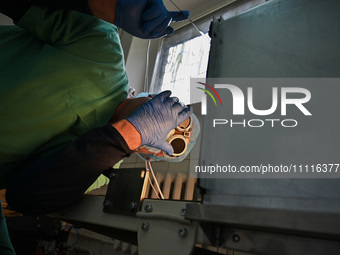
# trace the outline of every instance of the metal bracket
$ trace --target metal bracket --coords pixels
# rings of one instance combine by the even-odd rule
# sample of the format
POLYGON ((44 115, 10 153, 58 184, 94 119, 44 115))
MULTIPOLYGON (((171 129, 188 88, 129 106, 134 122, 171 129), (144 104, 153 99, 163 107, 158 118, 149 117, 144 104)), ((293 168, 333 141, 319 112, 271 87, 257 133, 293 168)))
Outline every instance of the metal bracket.
POLYGON ((137 213, 137 217, 139 218, 138 239, 138 247, 140 255, 159 254, 166 255, 181 254, 186 255, 191 254, 194 247, 196 236, 197 224, 185 219, 186 204, 194 204, 194 202, 167 200, 158 200, 144 199, 143 204, 142 211, 137 213))
POLYGON ((139 209, 141 202, 145 195, 146 183, 148 179, 148 172, 143 168, 127 168, 123 169, 113 169, 110 176, 110 181, 103 205, 104 205, 104 212, 114 214, 118 214, 128 216, 134 216, 139 209))
POLYGON ((190 219, 199 223, 200 225, 197 236, 201 238, 200 243, 245 252, 257 254, 269 255, 273 254, 278 255, 296 255, 303 254, 316 255, 325 254, 332 255, 339 254, 340 244, 340 225, 339 214, 326 212, 293 211, 277 209, 242 207, 214 205, 200 204, 188 204, 186 211, 186 219, 190 219), (202 235, 201 230, 206 234, 202 235))

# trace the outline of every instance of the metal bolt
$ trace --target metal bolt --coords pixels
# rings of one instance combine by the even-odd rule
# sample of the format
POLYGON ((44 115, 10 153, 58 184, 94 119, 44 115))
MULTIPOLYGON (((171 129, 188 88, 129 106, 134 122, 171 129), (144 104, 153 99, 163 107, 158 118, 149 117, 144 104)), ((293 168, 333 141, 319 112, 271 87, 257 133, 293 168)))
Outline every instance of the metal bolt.
POLYGON ((104 203, 104 207, 107 208, 112 207, 112 204, 110 200, 105 200, 104 203))
POLYGON ((148 212, 152 212, 153 209, 151 204, 147 204, 145 207, 145 211, 148 212))
POLYGON ((147 223, 143 222, 141 226, 141 228, 143 231, 147 231, 149 228, 150 227, 149 223, 145 222, 147 223))
POLYGON ((178 233, 180 237, 184 238, 185 237, 187 236, 187 229, 186 228, 182 228, 180 229, 179 229, 178 233))
POLYGON ((186 210, 184 207, 181 211, 181 215, 184 216, 185 216, 186 210))
POLYGON ((113 170, 109 175, 110 180, 111 179, 114 179, 116 175, 116 174, 113 170))
POLYGON ((136 210, 138 206, 136 202, 131 202, 129 205, 130 211, 132 211, 132 212, 136 210))
POLYGON ((232 236, 232 240, 237 243, 238 241, 239 243, 240 239, 239 235, 235 234, 232 236))

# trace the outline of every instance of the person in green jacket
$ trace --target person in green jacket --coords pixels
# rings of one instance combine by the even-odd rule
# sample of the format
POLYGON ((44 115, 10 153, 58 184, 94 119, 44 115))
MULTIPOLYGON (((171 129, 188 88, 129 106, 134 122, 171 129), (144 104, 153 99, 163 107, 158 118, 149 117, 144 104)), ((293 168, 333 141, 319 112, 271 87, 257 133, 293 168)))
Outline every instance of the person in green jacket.
MULTIPOLYGON (((163 92, 151 100, 141 101, 137 99, 139 108, 128 117, 114 123, 110 121, 117 107, 125 102, 129 87, 117 26, 140 38, 150 39, 172 34, 174 30, 168 25, 173 21, 179 21, 187 18, 189 14, 185 12, 168 12, 161 0, 41 1, 23 1, 5 1, 1 4, 0 11, 14 19, 15 26, 0 26, 0 121, 0 189, 7 189, 6 198, 10 208, 25 214, 38 214, 59 211, 80 200, 87 189, 95 180, 123 158, 130 156, 134 149, 143 145, 152 146, 163 150, 171 155, 173 151, 170 145, 165 142, 165 138, 169 131, 191 115, 192 110, 179 103, 177 98, 170 97, 171 92, 167 91, 163 92)), ((1 215, 0 223, 3 230, 5 220, 1 215)), ((122 112, 129 108, 129 104, 125 104, 122 112)), ((8 240, 3 233, 0 238, 8 240)))
MULTIPOLYGON (((0 7, 0 11, 12 17, 16 26, 1 26, 0 35, 1 68, 0 73, 0 116, 2 124, 0 128, 0 188, 7 188, 9 203, 13 198, 14 188, 22 185, 23 180, 35 179, 44 173, 50 175, 43 178, 48 189, 37 184, 34 189, 42 191, 51 190, 51 194, 46 193, 44 197, 57 196, 59 187, 52 188, 45 179, 58 178, 51 173, 57 173, 60 178, 69 179, 70 175, 74 176, 74 168, 80 169, 84 176, 88 168, 98 168, 95 172, 91 170, 86 174, 88 181, 78 181, 83 186, 89 187, 95 179, 88 177, 103 172, 131 153, 131 148, 119 147, 119 153, 112 150, 113 146, 100 153, 100 158, 92 156, 98 154, 98 144, 86 147, 89 151, 86 156, 75 144, 90 132, 91 138, 98 143, 103 139, 107 144, 107 137, 118 131, 121 136, 122 131, 109 122, 116 109, 127 97, 129 86, 124 64, 124 59, 117 27, 120 27, 132 34, 142 38, 156 38, 174 33, 169 24, 173 21, 177 21, 187 18, 189 14, 185 12, 168 12, 161 0, 124 0, 78 1, 56 1, 21 1, 7 1, 0 7), (50 5, 47 8, 31 4, 50 5), (43 169, 59 169, 50 172, 43 169), (103 154, 108 156, 103 160, 103 154), (111 127, 117 130, 112 132, 111 127), (67 6, 62 9, 60 5, 67 6)), ((60 185, 61 190, 66 186, 58 184, 54 181, 52 185, 60 185)), ((115 143, 119 136, 114 134, 115 143)), ((55 203, 59 200, 51 200, 55 203)), ((47 208, 45 203, 41 203, 47 208)), ((14 206, 13 202, 9 205, 14 206)))

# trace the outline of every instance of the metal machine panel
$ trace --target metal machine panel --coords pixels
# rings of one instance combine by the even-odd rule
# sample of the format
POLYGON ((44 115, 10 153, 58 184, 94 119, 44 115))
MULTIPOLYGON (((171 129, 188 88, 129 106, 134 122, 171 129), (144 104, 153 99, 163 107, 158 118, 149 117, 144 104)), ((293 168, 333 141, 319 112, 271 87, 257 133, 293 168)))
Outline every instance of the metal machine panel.
MULTIPOLYGON (((225 21, 213 21, 210 33, 212 41, 208 72, 208 78, 336 78, 340 76, 340 32, 338 28, 340 17, 337 12, 340 7, 340 1, 293 0, 274 0, 238 16, 225 21)), ((214 112, 204 117, 202 135, 200 165, 213 165, 220 161, 226 165, 237 160, 249 166, 258 159, 257 155, 278 163, 285 161, 302 159, 328 159, 337 160, 340 151, 339 147, 340 135, 336 128, 340 126, 340 120, 337 112, 340 107, 339 99, 340 87, 332 86, 328 92, 329 87, 324 89, 319 87, 310 87, 310 90, 321 91, 324 95, 315 100, 311 99, 307 106, 314 109, 313 120, 315 124, 319 115, 321 125, 309 127, 308 132, 302 130, 291 132, 278 132, 268 128, 261 131, 248 129, 250 133, 233 131, 227 134, 226 129, 213 129, 211 122, 214 112), (305 150, 295 153, 300 143, 319 147, 306 146, 305 150), (332 109, 331 113, 321 111, 325 109, 332 109)), ((215 204, 231 206, 239 206, 325 212, 340 212, 340 179, 298 178, 278 178, 266 179, 262 178, 242 179, 218 178, 200 178, 200 187, 206 190, 203 199, 203 204, 215 204)), ((223 103, 231 99, 222 96, 223 103)), ((320 163, 340 163, 336 162, 317 162, 320 163)))

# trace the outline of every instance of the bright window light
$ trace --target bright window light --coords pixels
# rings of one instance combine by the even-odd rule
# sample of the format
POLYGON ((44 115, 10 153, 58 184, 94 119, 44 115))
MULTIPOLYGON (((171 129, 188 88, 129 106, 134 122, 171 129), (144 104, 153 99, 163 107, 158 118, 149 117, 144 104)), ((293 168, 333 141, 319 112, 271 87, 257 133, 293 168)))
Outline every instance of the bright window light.
POLYGON ((210 46, 210 42, 206 36, 199 36, 169 48, 168 55, 163 57, 167 58, 164 65, 164 71, 161 84, 161 90, 171 90, 174 96, 179 97, 181 101, 187 104, 195 102, 190 102, 190 78, 202 78, 206 77, 210 46))

